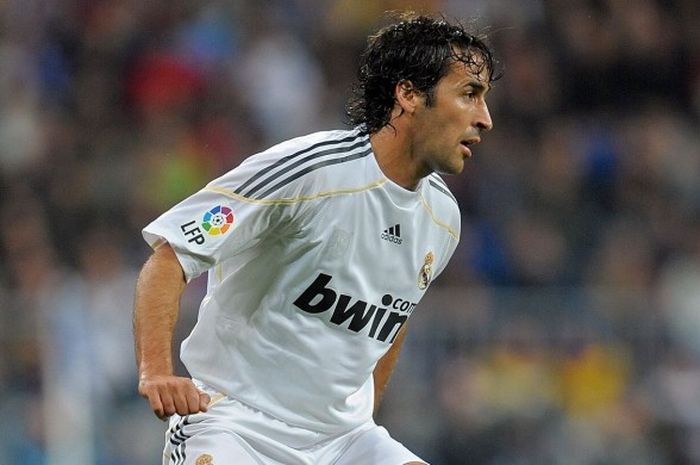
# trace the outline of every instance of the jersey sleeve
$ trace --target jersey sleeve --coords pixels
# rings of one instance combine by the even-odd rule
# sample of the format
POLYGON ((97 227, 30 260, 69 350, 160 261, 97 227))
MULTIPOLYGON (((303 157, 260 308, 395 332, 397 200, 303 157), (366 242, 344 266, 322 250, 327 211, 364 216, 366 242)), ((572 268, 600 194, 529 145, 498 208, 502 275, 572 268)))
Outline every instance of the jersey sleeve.
MULTIPOLYGON (((442 273, 447 267, 459 243, 460 229, 460 222, 455 222, 453 227, 453 231, 457 235, 454 237, 450 236, 450 238, 447 242, 444 251, 443 259, 441 260, 439 265, 435 273, 434 278, 436 278, 442 274, 442 273)), ((457 211, 457 215, 459 218, 459 211, 457 211)))
POLYGON ((284 235, 300 207, 293 200, 301 195, 296 184, 288 185, 287 189, 277 192, 275 198, 252 198, 239 194, 240 187, 265 165, 265 159, 247 161, 168 210, 143 229, 142 234, 147 243, 154 249, 166 242, 173 248, 189 281, 221 262, 256 245, 272 235, 284 235))
POLYGON ((434 278, 437 278, 445 270, 454 254, 459 243, 461 232, 461 214, 458 205, 454 202, 448 201, 443 203, 442 214, 446 220, 444 228, 447 232, 445 235, 445 241, 442 248, 441 258, 435 270, 434 278))

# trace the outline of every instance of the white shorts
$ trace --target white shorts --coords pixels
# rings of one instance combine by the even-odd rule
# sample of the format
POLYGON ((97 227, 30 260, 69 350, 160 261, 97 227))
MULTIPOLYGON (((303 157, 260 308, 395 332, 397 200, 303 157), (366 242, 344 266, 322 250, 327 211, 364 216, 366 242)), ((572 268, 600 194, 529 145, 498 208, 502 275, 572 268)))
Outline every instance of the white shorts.
POLYGON ((385 429, 370 421, 344 434, 328 437, 320 433, 289 425, 264 413, 197 383, 199 387, 212 397, 208 412, 182 417, 175 415, 171 417, 169 427, 166 432, 163 465, 395 465, 402 465, 412 462, 427 463, 412 453, 400 443, 392 438, 385 429))

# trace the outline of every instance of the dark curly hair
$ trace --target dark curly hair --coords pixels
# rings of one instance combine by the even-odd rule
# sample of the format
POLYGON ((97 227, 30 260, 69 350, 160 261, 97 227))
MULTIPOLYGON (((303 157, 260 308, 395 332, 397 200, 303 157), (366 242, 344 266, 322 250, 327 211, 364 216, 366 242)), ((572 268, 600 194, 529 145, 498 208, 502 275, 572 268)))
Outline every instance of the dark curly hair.
POLYGON ((369 38, 367 47, 361 58, 358 76, 359 81, 353 88, 353 93, 346 106, 350 124, 357 126, 365 133, 373 134, 390 123, 391 113, 395 103, 394 91, 396 84, 402 81, 410 81, 415 89, 426 94, 426 105, 431 106, 434 100, 434 89, 439 80, 447 74, 452 63, 461 61, 479 75, 486 68, 489 84, 497 79, 494 68, 496 64, 492 51, 482 38, 467 32, 461 23, 449 23, 444 17, 439 19, 407 13, 403 15, 398 22, 383 28, 369 38))

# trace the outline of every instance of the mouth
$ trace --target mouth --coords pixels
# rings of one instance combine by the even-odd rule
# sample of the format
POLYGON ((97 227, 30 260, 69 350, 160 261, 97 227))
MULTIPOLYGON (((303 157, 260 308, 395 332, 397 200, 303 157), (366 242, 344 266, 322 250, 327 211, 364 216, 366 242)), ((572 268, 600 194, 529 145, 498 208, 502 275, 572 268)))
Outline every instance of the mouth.
POLYGON ((462 150, 462 152, 465 158, 471 157, 472 153, 470 147, 472 145, 476 144, 480 142, 480 138, 469 138, 471 139, 467 139, 460 141, 460 145, 462 150))

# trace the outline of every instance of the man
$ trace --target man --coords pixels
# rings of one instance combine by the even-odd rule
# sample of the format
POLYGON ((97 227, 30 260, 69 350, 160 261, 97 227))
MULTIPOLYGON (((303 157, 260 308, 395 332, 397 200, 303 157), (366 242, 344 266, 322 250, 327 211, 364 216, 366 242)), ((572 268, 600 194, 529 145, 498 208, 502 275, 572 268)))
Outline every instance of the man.
POLYGON ((171 416, 163 464, 393 465, 426 464, 389 435, 371 419, 398 356, 406 331, 405 323, 434 278, 445 268, 459 238, 460 219, 457 203, 438 173, 459 174, 474 145, 492 125, 485 98, 494 78, 492 54, 486 45, 460 26, 422 16, 404 19, 371 37, 361 65, 359 86, 348 108, 355 129, 322 132, 287 141, 254 156, 171 209, 144 229, 144 237, 155 250, 142 270, 137 287, 134 320, 141 393, 159 418, 171 416), (187 281, 208 270, 208 290, 200 308, 197 323, 181 348, 181 358, 194 379, 173 376, 171 341, 181 293, 187 281))

